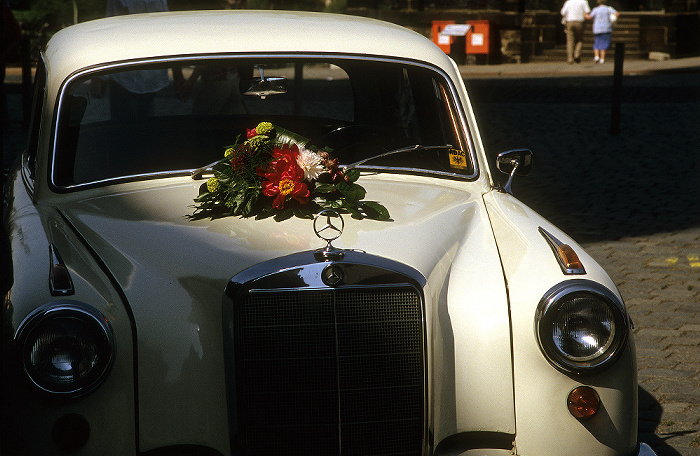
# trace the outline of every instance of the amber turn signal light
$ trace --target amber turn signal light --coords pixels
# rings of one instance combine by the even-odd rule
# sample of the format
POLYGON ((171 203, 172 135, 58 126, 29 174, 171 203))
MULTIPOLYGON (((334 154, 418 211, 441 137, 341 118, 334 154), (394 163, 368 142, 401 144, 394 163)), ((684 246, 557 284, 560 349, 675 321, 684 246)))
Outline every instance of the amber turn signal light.
POLYGON ((598 393, 593 388, 585 386, 580 386, 571 391, 569 394, 567 402, 568 408, 571 414, 576 418, 582 420, 590 419, 597 414, 600 404, 600 399, 598 393))
POLYGON ((578 256, 571 246, 567 244, 561 244, 558 248, 557 254, 567 269, 572 270, 576 270, 583 269, 583 266, 578 256))

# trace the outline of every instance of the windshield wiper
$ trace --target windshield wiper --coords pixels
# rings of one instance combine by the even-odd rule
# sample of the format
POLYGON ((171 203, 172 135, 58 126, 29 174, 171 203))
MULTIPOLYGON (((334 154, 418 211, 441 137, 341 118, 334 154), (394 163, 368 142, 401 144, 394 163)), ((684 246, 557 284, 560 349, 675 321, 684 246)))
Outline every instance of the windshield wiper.
POLYGON ((390 155, 410 152, 419 151, 442 149, 453 149, 453 146, 449 144, 441 145, 426 146, 417 144, 414 145, 396 149, 366 158, 346 166, 343 168, 344 172, 353 169, 370 161, 384 157, 390 155))
POLYGON ((209 169, 210 169, 220 161, 221 160, 216 161, 202 167, 196 169, 190 172, 191 178, 194 180, 198 180, 202 178, 203 173, 209 169))
MULTIPOLYGON (((344 172, 348 171, 364 164, 370 161, 391 155, 410 152, 432 150, 449 149, 453 149, 453 146, 449 144, 428 146, 417 144, 414 145, 396 149, 378 154, 361 160, 343 167, 344 172)), ((201 179, 204 172, 216 165, 221 160, 218 160, 209 164, 191 171, 190 176, 191 174, 192 179, 197 180, 201 179)))

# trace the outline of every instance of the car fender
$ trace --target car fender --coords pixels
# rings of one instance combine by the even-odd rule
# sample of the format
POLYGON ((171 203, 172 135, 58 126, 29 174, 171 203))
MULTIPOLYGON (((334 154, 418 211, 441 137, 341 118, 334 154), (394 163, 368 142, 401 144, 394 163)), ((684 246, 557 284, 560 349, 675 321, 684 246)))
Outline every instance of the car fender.
POLYGON ((484 196, 502 262, 507 283, 513 332, 513 362, 518 454, 570 454, 581 453, 607 455, 629 454, 634 450, 637 434, 637 383, 633 341, 630 333, 622 356, 603 372, 586 375, 566 374, 555 369, 544 357, 539 347, 535 332, 535 315, 538 304, 548 290, 560 283, 573 278, 597 282, 611 291, 623 302, 613 281, 594 260, 574 241, 511 195, 493 190, 484 196), (574 388, 581 385, 592 386, 600 396, 602 407, 598 414, 588 421, 579 421, 570 414, 567 408, 567 396, 574 388), (585 267, 586 273, 580 276, 568 276, 563 273, 551 249, 538 229, 544 229, 572 247, 585 267), (547 420, 548 426, 542 427, 543 420, 547 420))
MULTIPOLYGON (((12 279, 12 285, 5 295, 2 312, 2 359, 10 362, 3 362, 3 435, 28 436, 22 429, 34 429, 31 439, 24 441, 3 438, 4 442, 12 441, 21 447, 22 454, 40 454, 52 445, 54 428, 67 416, 78 414, 88 422, 91 435, 111 436, 104 439, 89 439, 79 454, 102 454, 117 449, 121 454, 134 453, 136 446, 133 333, 132 320, 118 290, 80 239, 52 207, 22 203, 32 201, 16 173, 11 180, 15 211, 8 214, 5 226, 9 241, 9 260, 15 273, 12 279), (114 331, 115 355, 113 367, 103 384, 89 395, 73 400, 59 399, 33 387, 22 371, 14 339, 23 321, 35 310, 44 305, 59 302, 72 302, 86 304, 98 310, 114 331), (73 283, 73 292, 63 295, 51 294, 49 279, 51 259, 49 246, 61 255, 73 283), (123 424, 118 429, 114 427, 115 420, 123 424)), ((11 452, 14 448, 2 448, 11 452)))

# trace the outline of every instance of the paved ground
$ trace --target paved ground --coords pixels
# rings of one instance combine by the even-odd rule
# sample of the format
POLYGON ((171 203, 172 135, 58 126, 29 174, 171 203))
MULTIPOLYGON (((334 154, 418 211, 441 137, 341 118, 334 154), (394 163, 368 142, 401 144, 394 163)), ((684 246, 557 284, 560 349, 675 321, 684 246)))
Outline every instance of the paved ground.
MULTIPOLYGON (((598 65, 591 63, 572 65, 557 63, 462 67, 488 151, 494 154, 512 148, 531 148, 535 154, 535 167, 530 177, 517 179, 513 187, 516 195, 570 234, 609 270, 627 303, 634 322, 639 363, 640 439, 650 444, 660 455, 700 456, 700 59, 686 59, 663 62, 625 62, 619 124, 612 121, 613 64, 598 65), (609 134, 612 125, 619 134, 609 134)), ((2 142, 6 149, 22 147, 21 96, 16 89, 10 96, 11 135, 5 135, 2 142)))

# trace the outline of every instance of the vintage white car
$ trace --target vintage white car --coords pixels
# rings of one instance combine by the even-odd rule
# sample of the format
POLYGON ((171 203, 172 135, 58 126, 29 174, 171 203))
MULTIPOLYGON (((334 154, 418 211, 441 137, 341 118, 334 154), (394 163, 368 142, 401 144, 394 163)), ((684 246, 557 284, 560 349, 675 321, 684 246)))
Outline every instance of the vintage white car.
POLYGON ((454 62, 427 38, 399 26, 357 17, 295 12, 211 11, 124 16, 84 23, 64 29, 51 38, 38 64, 28 147, 8 178, 4 223, 9 253, 2 261, 8 277, 2 309, 2 453, 34 455, 444 455, 654 455, 650 447, 637 442, 637 379, 630 317, 612 280, 574 241, 510 195, 511 177, 528 172, 533 155, 525 149, 502 153, 496 161, 506 176, 491 171, 463 81, 454 62))

